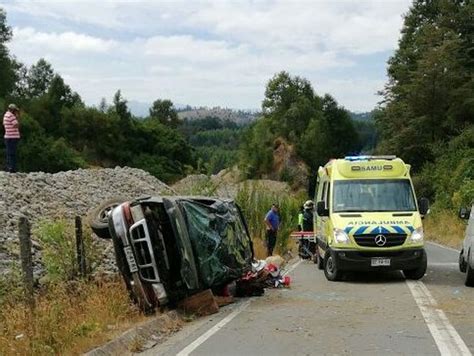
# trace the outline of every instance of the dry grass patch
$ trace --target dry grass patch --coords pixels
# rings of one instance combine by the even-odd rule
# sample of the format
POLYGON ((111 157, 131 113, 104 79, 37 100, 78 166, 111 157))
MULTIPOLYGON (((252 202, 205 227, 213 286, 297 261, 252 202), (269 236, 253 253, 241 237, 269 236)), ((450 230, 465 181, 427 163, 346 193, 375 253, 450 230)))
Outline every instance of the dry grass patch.
POLYGON ((145 319, 130 302, 128 293, 120 281, 97 282, 81 282, 75 281, 49 286, 47 290, 42 290, 36 298, 36 307, 33 314, 24 302, 12 299, 4 301, 0 313, 0 355, 50 355, 54 354, 69 355, 79 354, 110 339, 131 325, 145 319))
POLYGON ((434 212, 427 217, 423 222, 426 239, 437 242, 441 244, 455 248, 460 248, 465 234, 466 225, 464 221, 457 217, 457 216, 454 212, 447 210, 434 212))

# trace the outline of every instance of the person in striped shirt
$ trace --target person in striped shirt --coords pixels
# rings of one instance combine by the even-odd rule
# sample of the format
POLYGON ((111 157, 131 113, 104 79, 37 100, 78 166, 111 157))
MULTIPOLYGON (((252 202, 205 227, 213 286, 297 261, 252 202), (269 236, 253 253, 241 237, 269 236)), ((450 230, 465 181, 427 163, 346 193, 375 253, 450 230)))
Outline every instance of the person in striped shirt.
POLYGON ((5 131, 4 137, 6 149, 6 171, 12 173, 16 173, 16 161, 17 157, 16 152, 18 143, 20 139, 19 124, 19 108, 14 104, 9 104, 8 109, 3 118, 3 124, 5 131))

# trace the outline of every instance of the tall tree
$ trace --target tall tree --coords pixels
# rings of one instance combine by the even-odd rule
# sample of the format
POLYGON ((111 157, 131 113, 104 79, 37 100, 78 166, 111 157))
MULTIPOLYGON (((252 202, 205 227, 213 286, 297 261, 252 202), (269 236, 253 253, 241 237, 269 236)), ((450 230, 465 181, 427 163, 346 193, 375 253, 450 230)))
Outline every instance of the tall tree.
POLYGON ((129 109, 127 104, 128 104, 127 100, 123 97, 120 89, 114 94, 113 101, 113 105, 111 108, 119 117, 123 123, 129 122, 131 120, 132 116, 129 109))
POLYGON ((4 98, 8 96, 14 88, 16 79, 14 67, 14 62, 10 56, 6 43, 11 40, 12 34, 11 27, 7 23, 6 17, 6 13, 3 8, 0 8, 0 84, 0 98, 4 98))
POLYGON ((413 164, 415 171, 421 169, 424 163, 434 160, 436 148, 458 135, 472 120, 474 113, 473 50, 472 42, 473 34, 472 15, 474 8, 472 2, 441 0, 435 1, 415 0, 405 18, 398 50, 390 60, 388 69, 389 81, 383 93, 384 97, 382 112, 376 116, 378 126, 382 135, 382 140, 378 150, 388 153, 397 153, 413 164))
POLYGON ((36 64, 32 65, 28 71, 27 80, 29 96, 32 98, 41 96, 47 92, 49 86, 55 75, 54 71, 50 63, 48 63, 45 59, 41 58, 36 64))
POLYGON ((177 112, 171 100, 165 99, 166 100, 158 99, 153 102, 152 106, 149 110, 150 117, 154 119, 158 119, 160 123, 170 127, 176 128, 179 124, 179 120, 177 112))
POLYGON ((294 140, 302 133, 307 126, 311 117, 320 109, 319 104, 319 98, 315 96, 314 91, 309 81, 303 78, 290 76, 288 72, 282 71, 274 76, 267 84, 265 95, 262 105, 263 114, 267 117, 272 117, 273 129, 287 139, 294 140))

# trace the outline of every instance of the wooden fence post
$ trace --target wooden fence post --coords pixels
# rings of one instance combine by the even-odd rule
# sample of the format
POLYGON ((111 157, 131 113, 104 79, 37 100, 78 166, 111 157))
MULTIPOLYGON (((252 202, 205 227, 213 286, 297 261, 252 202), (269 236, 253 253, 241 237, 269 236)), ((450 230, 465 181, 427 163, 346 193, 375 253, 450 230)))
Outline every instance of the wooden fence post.
POLYGON ((76 216, 75 219, 76 246, 78 266, 79 268, 79 272, 80 276, 84 277, 86 274, 86 262, 85 249, 83 237, 82 225, 82 221, 80 216, 76 216))
POLYGON ((31 249, 32 247, 29 221, 24 217, 20 217, 19 224, 20 253, 22 270, 24 286, 25 296, 27 301, 31 308, 34 308, 33 278, 33 273, 32 256, 31 249))

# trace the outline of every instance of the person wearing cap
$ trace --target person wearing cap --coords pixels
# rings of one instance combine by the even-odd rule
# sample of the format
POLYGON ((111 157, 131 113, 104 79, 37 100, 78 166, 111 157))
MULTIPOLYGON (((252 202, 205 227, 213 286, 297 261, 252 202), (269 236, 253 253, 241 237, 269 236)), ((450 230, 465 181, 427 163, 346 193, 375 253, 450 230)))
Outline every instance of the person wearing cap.
MULTIPOLYGON (((302 211, 299 215, 298 219, 298 223, 299 231, 303 231, 308 232, 313 231, 313 212, 314 204, 312 200, 307 200, 303 206, 302 211)), ((301 258, 306 259, 310 258, 311 254, 308 252, 314 253, 314 249, 309 240, 301 238, 299 242, 299 254, 301 258)))
POLYGON ((271 208, 266 215, 264 220, 266 227, 266 236, 267 256, 272 256, 274 248, 276 244, 277 234, 280 223, 280 216, 278 212, 279 208, 277 204, 273 204, 271 208))
POLYGON ((312 200, 308 200, 304 203, 303 207, 304 209, 303 214, 302 225, 303 231, 313 231, 313 216, 314 204, 312 200))
POLYGON ((19 115, 20 111, 18 107, 14 104, 10 104, 7 111, 4 115, 3 120, 3 124, 5 132, 4 137, 6 149, 6 171, 12 173, 16 173, 17 153, 17 146, 20 139, 19 124, 19 115))

